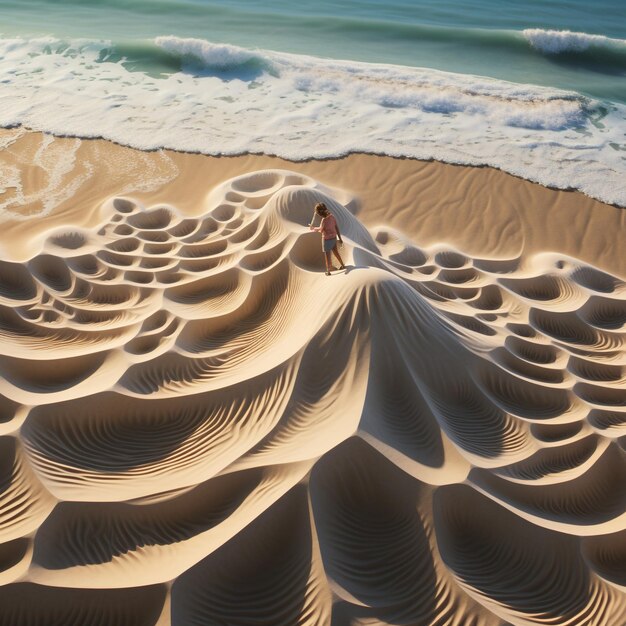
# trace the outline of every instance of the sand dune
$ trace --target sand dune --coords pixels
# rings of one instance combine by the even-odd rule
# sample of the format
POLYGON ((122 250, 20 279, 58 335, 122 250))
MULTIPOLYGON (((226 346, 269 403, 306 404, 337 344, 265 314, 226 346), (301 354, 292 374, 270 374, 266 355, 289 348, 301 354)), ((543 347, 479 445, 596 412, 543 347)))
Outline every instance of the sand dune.
POLYGON ((26 258, 0 261, 0 624, 286 624, 615 625, 626 623, 626 452, 626 282, 606 268, 548 248, 483 254, 439 241, 425 245, 393 226, 365 224, 355 212, 359 198, 327 186, 301 171, 269 169, 235 176, 210 190, 204 210, 186 211, 171 203, 144 204, 135 194, 112 196, 89 224, 40 226, 40 249, 26 258), (338 218, 345 239, 347 271, 324 277, 319 237, 305 228, 317 201, 325 201, 338 218))

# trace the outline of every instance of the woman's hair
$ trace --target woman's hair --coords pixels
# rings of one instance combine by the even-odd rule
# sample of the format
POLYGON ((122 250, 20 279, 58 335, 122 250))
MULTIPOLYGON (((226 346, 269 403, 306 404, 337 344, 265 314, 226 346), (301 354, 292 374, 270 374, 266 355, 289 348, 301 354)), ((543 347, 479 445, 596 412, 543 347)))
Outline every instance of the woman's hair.
POLYGON ((323 217, 329 213, 328 209, 324 203, 317 203, 315 206, 315 212, 319 215, 323 217))

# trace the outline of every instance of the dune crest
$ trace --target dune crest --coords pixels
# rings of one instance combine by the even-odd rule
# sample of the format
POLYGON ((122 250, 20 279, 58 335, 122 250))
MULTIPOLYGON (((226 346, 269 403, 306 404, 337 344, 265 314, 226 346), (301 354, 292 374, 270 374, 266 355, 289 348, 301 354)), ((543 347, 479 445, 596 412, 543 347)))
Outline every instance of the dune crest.
POLYGON ((354 199, 303 174, 285 170, 265 170, 232 178, 210 192, 206 214, 191 218, 167 203, 145 207, 130 195, 111 198, 101 212, 106 219, 94 229, 59 227, 48 233, 40 253, 22 263, 0 261, 0 607, 0 624, 286 624, 581 624, 617 624, 626 622, 626 481, 626 283, 570 256, 550 252, 504 259, 476 258, 445 245, 421 247, 393 228, 366 228, 348 209, 354 199), (347 271, 324 277, 319 237, 305 226, 317 201, 325 201, 342 226, 347 271))

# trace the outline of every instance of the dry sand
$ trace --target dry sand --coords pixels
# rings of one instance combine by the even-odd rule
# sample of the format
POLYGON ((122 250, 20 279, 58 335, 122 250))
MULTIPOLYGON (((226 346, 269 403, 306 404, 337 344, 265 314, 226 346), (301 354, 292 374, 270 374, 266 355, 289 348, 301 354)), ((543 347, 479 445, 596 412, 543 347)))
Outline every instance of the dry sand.
POLYGON ((99 140, 56 139, 18 129, 1 134, 0 304, 0 625, 375 625, 621 625, 626 623, 626 262, 626 212, 576 193, 550 190, 493 170, 363 155, 325 162, 292 163, 266 156, 218 158, 168 152, 143 153, 99 140), (326 201, 344 232, 347 272, 324 276, 319 236, 305 228, 316 202, 326 201))

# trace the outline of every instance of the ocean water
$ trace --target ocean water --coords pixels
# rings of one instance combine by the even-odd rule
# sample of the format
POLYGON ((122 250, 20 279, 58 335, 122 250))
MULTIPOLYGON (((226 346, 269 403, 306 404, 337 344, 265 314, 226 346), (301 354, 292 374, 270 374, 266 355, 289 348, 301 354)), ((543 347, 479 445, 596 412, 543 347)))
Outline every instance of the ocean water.
MULTIPOLYGON (((295 160, 340 156, 352 152, 367 152, 493 166, 550 186, 579 189, 606 202, 626 205, 626 4, 623 0, 511 1, 481 0, 442 2, 431 0, 345 0, 292 3, 285 0, 33 0, 0 2, 0 126, 20 125, 64 135, 106 138, 143 149, 169 148, 213 154, 269 153, 295 160)), ((0 187, 7 176, 0 171, 0 187)))

